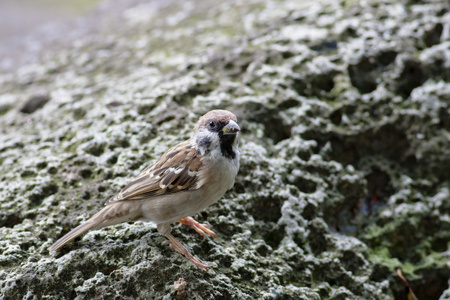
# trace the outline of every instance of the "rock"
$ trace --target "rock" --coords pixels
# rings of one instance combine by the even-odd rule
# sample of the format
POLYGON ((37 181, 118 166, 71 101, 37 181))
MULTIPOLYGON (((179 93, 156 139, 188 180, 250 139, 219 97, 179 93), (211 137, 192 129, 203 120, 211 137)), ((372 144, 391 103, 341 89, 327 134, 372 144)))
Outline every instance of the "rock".
POLYGON ((174 2, 112 1, 103 3, 95 12, 72 24, 50 29, 50 35, 34 35, 35 50, 25 48, 14 72, 0 72, 0 288, 0 299, 97 299, 404 299, 404 286, 395 270, 400 269, 419 299, 448 299, 450 222, 450 110, 448 6, 442 2, 367 1, 359 3, 324 0, 313 2, 256 0, 251 2, 215 1, 174 2), (138 222, 114 226, 86 234, 54 256, 46 250, 54 241, 100 209, 103 203, 172 145, 188 138, 198 117, 214 107, 235 111, 241 127, 241 167, 235 186, 223 199, 195 217, 211 226, 220 239, 203 239, 189 229, 176 224, 172 232, 198 257, 213 267, 213 271, 202 272, 167 246, 152 224, 138 222), (44 98, 29 97, 48 90, 44 98))

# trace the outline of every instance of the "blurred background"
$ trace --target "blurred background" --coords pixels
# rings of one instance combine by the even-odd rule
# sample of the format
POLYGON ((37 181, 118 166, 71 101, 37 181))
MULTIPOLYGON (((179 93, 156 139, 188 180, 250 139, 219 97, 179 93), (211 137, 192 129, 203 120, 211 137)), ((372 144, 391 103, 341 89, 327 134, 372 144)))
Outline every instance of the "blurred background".
POLYGON ((100 0, 66 0, 62 1, 56 0, 2 0, 0 3, 0 43, 3 44, 12 39, 18 38, 29 33, 34 29, 40 26, 53 22, 65 20, 79 16, 94 8, 100 0))
POLYGON ((75 19, 79 16, 85 15, 89 11, 94 9, 101 0, 66 0, 62 1, 56 0, 0 0, 0 60, 2 67, 9 67, 8 69, 13 67, 13 56, 17 56, 22 51, 27 36, 34 31, 66 21, 75 19))

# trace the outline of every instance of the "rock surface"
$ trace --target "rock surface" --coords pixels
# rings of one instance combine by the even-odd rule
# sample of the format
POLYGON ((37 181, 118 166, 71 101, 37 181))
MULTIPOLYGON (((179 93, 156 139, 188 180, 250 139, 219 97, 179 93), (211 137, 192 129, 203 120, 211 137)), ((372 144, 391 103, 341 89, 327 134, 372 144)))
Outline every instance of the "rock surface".
POLYGON ((113 0, 103 3, 96 12, 62 28, 52 28, 31 38, 21 56, 22 60, 12 72, 0 72, 0 299, 406 299, 403 283, 395 274, 400 268, 418 299, 448 299, 450 268, 450 10, 446 1, 261 1, 163 1, 113 0), (221 239, 203 239, 189 229, 175 224, 174 233, 198 257, 214 267, 213 271, 202 272, 168 247, 152 225, 139 222, 90 232, 55 256, 48 254, 47 246, 101 208, 103 204, 143 168, 172 145, 187 138, 199 115, 215 107, 235 111, 241 127, 241 168, 234 188, 218 203, 196 216, 199 221, 209 223, 221 239))

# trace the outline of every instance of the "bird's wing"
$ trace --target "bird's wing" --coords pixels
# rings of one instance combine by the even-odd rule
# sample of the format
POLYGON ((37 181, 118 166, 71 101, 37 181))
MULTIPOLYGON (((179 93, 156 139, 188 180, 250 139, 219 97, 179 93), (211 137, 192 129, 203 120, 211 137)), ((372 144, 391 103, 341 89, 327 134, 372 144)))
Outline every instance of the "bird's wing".
MULTIPOLYGON (((130 200, 137 200, 148 199, 156 196, 189 190, 198 180, 199 171, 202 166, 201 155, 195 148, 190 145, 189 141, 186 141, 170 149, 156 162, 142 171, 139 175, 115 196, 105 203, 108 204, 119 201, 130 200)), ((198 189, 200 186, 196 186, 198 189)))

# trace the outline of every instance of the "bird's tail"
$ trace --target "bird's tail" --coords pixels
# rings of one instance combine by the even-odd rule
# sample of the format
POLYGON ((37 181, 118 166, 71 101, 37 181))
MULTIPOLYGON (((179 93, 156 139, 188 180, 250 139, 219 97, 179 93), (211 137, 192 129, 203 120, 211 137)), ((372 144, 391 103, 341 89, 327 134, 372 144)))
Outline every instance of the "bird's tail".
POLYGON ((95 221, 91 218, 86 222, 78 226, 65 235, 48 248, 50 252, 54 251, 58 251, 60 249, 65 245, 73 240, 77 237, 85 233, 98 225, 95 221))
POLYGON ((140 208, 139 202, 129 201, 117 201, 119 202, 112 203, 108 205, 84 223, 80 225, 65 235, 48 248, 49 252, 57 251, 77 237, 85 233, 90 230, 97 229, 126 222, 139 220, 142 216, 140 208))

